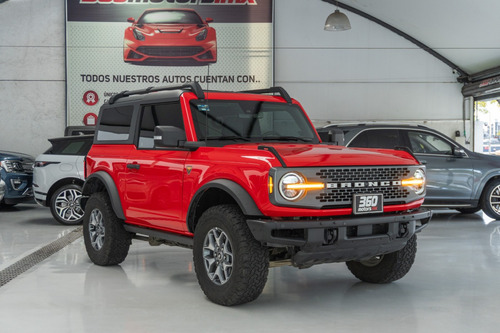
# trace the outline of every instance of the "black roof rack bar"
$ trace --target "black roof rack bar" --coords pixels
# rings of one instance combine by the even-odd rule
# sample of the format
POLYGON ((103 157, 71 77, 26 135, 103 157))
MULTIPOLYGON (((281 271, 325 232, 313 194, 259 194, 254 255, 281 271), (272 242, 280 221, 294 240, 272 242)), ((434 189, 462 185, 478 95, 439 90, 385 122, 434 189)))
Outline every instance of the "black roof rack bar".
POLYGON ((180 85, 165 86, 157 87, 149 87, 144 89, 129 91, 123 91, 119 93, 112 96, 109 100, 109 104, 114 104, 118 99, 129 96, 134 95, 145 94, 150 92, 154 92, 168 90, 185 89, 189 89, 194 92, 198 99, 204 99, 205 97, 202 89, 198 82, 190 82, 180 85))
POLYGON ((279 93, 284 100, 288 103, 291 104, 292 102, 291 98, 287 92, 284 88, 277 86, 279 87, 272 87, 265 89, 249 90, 245 91, 241 91, 239 92, 246 93, 253 93, 257 94, 272 93, 279 93))

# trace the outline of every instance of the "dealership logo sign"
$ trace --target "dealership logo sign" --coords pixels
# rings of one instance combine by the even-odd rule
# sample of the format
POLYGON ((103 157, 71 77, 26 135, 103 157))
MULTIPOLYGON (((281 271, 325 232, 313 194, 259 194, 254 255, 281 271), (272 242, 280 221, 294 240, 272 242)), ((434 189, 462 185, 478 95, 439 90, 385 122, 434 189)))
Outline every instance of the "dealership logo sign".
POLYGON ((154 4, 164 3, 169 4, 197 5, 212 5, 210 4, 219 5, 257 5, 257 0, 80 0, 80 4, 149 4, 147 3, 154 4))
POLYGON ((86 105, 91 106, 96 105, 99 100, 97 93, 89 90, 90 91, 86 91, 83 96, 83 101, 86 105))

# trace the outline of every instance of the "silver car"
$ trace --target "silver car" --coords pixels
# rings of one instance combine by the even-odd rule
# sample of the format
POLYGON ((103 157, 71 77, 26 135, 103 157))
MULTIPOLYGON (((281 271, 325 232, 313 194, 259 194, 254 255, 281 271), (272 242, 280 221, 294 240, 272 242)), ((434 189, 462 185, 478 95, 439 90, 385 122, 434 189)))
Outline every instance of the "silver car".
POLYGON ((36 202, 41 205, 50 207, 52 215, 60 223, 66 225, 74 225, 82 223, 84 212, 80 206, 81 190, 84 180, 84 160, 93 142, 93 135, 84 135, 80 136, 70 136, 59 138, 49 139, 52 145, 50 149, 36 158, 33 173, 33 191, 36 202))
POLYGON ((372 123, 368 124, 344 125, 331 125, 317 130, 324 141, 335 141, 349 147, 372 148, 409 149, 421 163, 426 165, 427 187, 424 206, 434 208, 448 208, 455 209, 463 213, 473 213, 482 209, 485 214, 494 219, 500 220, 500 156, 487 155, 470 151, 451 139, 439 132, 424 126, 400 125, 386 125, 372 123))

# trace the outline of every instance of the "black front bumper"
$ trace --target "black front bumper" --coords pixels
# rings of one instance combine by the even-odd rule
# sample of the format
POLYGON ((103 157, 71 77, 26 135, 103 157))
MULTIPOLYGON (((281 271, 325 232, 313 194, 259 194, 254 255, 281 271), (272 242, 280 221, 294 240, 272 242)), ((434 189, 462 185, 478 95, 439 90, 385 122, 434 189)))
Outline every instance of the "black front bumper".
POLYGON ((342 217, 328 219, 292 220, 248 219, 247 223, 254 237, 265 246, 274 247, 291 247, 295 249, 291 264, 298 267, 307 267, 317 264, 331 262, 342 262, 352 260, 363 260, 378 255, 394 252, 402 249, 413 235, 423 229, 430 219, 432 211, 421 208, 411 212, 356 216, 342 217))

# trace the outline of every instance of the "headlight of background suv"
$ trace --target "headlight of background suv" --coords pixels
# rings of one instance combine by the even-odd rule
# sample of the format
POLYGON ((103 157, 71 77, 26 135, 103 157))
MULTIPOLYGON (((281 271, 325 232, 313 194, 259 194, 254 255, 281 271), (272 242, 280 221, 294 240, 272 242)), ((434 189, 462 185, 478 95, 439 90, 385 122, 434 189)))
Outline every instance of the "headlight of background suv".
POLYGON ((16 172, 23 172, 24 170, 21 161, 13 160, 4 160, 6 161, 1 161, 0 165, 7 173, 16 172))

